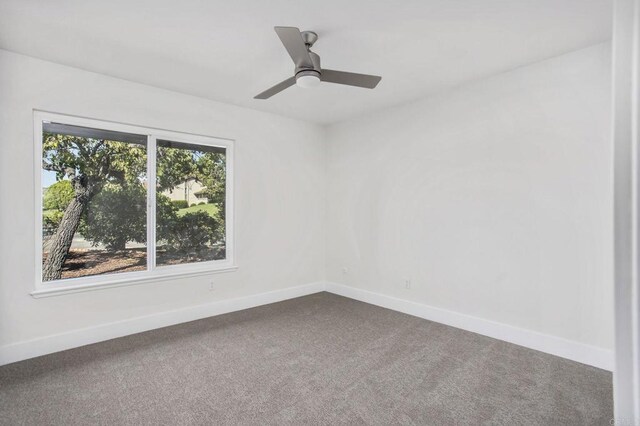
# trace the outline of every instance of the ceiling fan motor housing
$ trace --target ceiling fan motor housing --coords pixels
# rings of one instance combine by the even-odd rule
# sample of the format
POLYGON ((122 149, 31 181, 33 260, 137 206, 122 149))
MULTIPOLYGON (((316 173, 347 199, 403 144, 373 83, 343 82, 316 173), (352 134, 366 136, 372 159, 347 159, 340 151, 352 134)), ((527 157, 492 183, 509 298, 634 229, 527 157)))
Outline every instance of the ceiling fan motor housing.
POLYGON ((311 87, 316 85, 316 79, 319 83, 321 74, 320 57, 315 53, 309 50, 308 52, 311 58, 313 64, 313 68, 296 67, 295 72, 296 83, 302 87, 311 87), (302 79, 308 82, 314 82, 315 84, 305 84, 299 79, 302 79), (308 77, 314 77, 311 79, 308 77))
POLYGON ((313 66, 313 68, 303 67, 296 67, 295 70, 295 74, 298 75, 299 73, 308 72, 313 72, 317 73, 318 77, 321 72, 321 64, 319 55, 309 50, 308 52, 311 58, 313 66))

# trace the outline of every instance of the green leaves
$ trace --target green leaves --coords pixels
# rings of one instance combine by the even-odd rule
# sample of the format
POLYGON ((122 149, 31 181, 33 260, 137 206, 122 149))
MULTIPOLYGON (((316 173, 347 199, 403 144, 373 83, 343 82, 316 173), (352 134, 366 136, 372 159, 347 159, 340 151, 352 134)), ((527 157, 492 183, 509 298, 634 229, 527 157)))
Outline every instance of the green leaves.
POLYGON ((188 213, 180 217, 172 218, 169 227, 170 231, 167 236, 167 249, 182 256, 197 256, 202 252, 208 250, 209 245, 213 244, 220 240, 222 236, 218 232, 219 227, 216 219, 205 212, 200 211, 198 212, 188 213))
MULTIPOLYGON (((147 155, 145 145, 61 134, 45 133, 43 137, 43 169, 55 172, 58 182, 49 187, 45 194, 44 207, 48 212, 45 219, 47 224, 59 223, 61 214, 73 198, 82 195, 84 209, 78 230, 83 237, 95 246, 103 245, 110 250, 120 250, 125 248, 127 242, 146 243, 147 202, 147 155)), ((157 178, 156 197, 156 233, 159 245, 179 258, 192 256, 212 250, 212 246, 224 242, 224 217, 226 178, 226 156, 222 149, 202 146, 168 142, 165 146, 159 145, 157 149, 156 174, 157 178), (178 208, 162 192, 183 183, 192 177, 204 186, 202 192, 216 208, 209 213, 200 211, 178 214, 178 208)))
POLYGON ((62 180, 53 184, 44 191, 43 198, 43 210, 57 210, 62 212, 66 209, 74 195, 73 187, 69 180, 62 180))
POLYGON ((158 147, 157 152, 157 182, 158 190, 162 191, 173 188, 191 177, 197 178, 198 170, 197 165, 191 150, 165 147, 158 147))
POLYGON ((157 150, 157 183, 160 191, 170 189, 182 183, 189 178, 193 178, 208 188, 217 188, 210 191, 224 192, 226 173, 226 159, 224 154, 216 152, 206 152, 196 151, 189 149, 166 147, 159 146, 157 150))
POLYGON ((82 236, 94 245, 103 244, 110 250, 123 250, 127 242, 146 243, 146 189, 139 184, 126 185, 112 184, 107 184, 90 202, 81 222, 79 229, 82 236))
POLYGON ((144 146, 128 143, 58 134, 45 133, 43 139, 43 169, 55 172, 58 180, 66 178, 72 179, 78 176, 84 176, 95 185, 97 190, 108 182, 133 183, 142 179, 146 176, 146 150, 144 146))

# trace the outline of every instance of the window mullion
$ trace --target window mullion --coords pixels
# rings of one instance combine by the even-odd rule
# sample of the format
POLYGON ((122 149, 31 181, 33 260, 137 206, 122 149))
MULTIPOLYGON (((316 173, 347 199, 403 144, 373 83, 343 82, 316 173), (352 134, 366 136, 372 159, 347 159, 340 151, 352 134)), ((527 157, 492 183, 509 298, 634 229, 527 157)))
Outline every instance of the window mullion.
POLYGON ((148 177, 147 196, 147 269, 152 272, 156 266, 156 190, 157 186, 156 181, 156 137, 149 134, 147 146, 147 173, 148 177))

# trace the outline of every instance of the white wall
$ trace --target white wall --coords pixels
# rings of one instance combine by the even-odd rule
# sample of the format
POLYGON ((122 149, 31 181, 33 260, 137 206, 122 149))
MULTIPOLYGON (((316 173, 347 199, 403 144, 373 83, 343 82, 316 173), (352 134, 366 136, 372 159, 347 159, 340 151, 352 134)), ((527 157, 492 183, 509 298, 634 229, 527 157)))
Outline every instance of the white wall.
MULTIPOLYGON (((439 95, 327 128, 78 70, 0 50, 0 332, 0 350, 34 340, 61 341, 56 335, 81 329, 82 341, 103 325, 134 318, 192 308, 206 304, 321 281, 329 281, 530 330, 609 350, 613 347, 612 274, 612 180, 610 130, 610 46, 599 45, 463 86, 439 95), (230 273, 37 299, 28 295, 35 285, 32 109, 236 139, 236 258, 239 269, 230 273), (411 279, 411 289, 404 289, 404 279, 411 279), (214 279, 216 291, 209 291, 209 280, 214 279)), ((122 323, 116 328, 125 333, 130 325, 122 323)))
MULTIPOLYGON (((325 133, 321 127, 273 115, 210 101, 66 67, 0 50, 0 347, 69 331, 187 307, 320 281, 324 279, 325 133), (34 289, 34 220, 33 109, 37 109, 125 123, 235 139, 236 264, 240 267, 237 271, 205 277, 169 281, 37 299, 28 294, 34 289), (211 278, 215 281, 215 291, 208 291, 211 278)), ((212 80, 209 84, 225 84, 212 80)))
POLYGON ((607 349, 613 348, 612 271, 612 153, 610 131, 610 46, 603 44, 491 77, 424 100, 330 127, 328 131, 327 242, 327 280, 607 349), (411 279, 411 290, 404 289, 404 278, 411 279))

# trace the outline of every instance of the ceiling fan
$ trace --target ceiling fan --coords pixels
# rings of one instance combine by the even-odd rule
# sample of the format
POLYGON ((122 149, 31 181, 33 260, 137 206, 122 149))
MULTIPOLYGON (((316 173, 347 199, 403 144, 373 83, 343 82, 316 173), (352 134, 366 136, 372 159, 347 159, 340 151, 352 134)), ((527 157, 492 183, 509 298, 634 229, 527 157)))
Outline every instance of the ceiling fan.
POLYGON ((267 99, 274 95, 295 84, 300 87, 306 88, 317 86, 321 81, 372 89, 376 87, 382 77, 378 76, 325 69, 320 67, 320 56, 310 50, 319 37, 314 31, 301 31, 295 27, 273 27, 293 61, 295 65, 294 75, 259 94, 253 99, 267 99))

